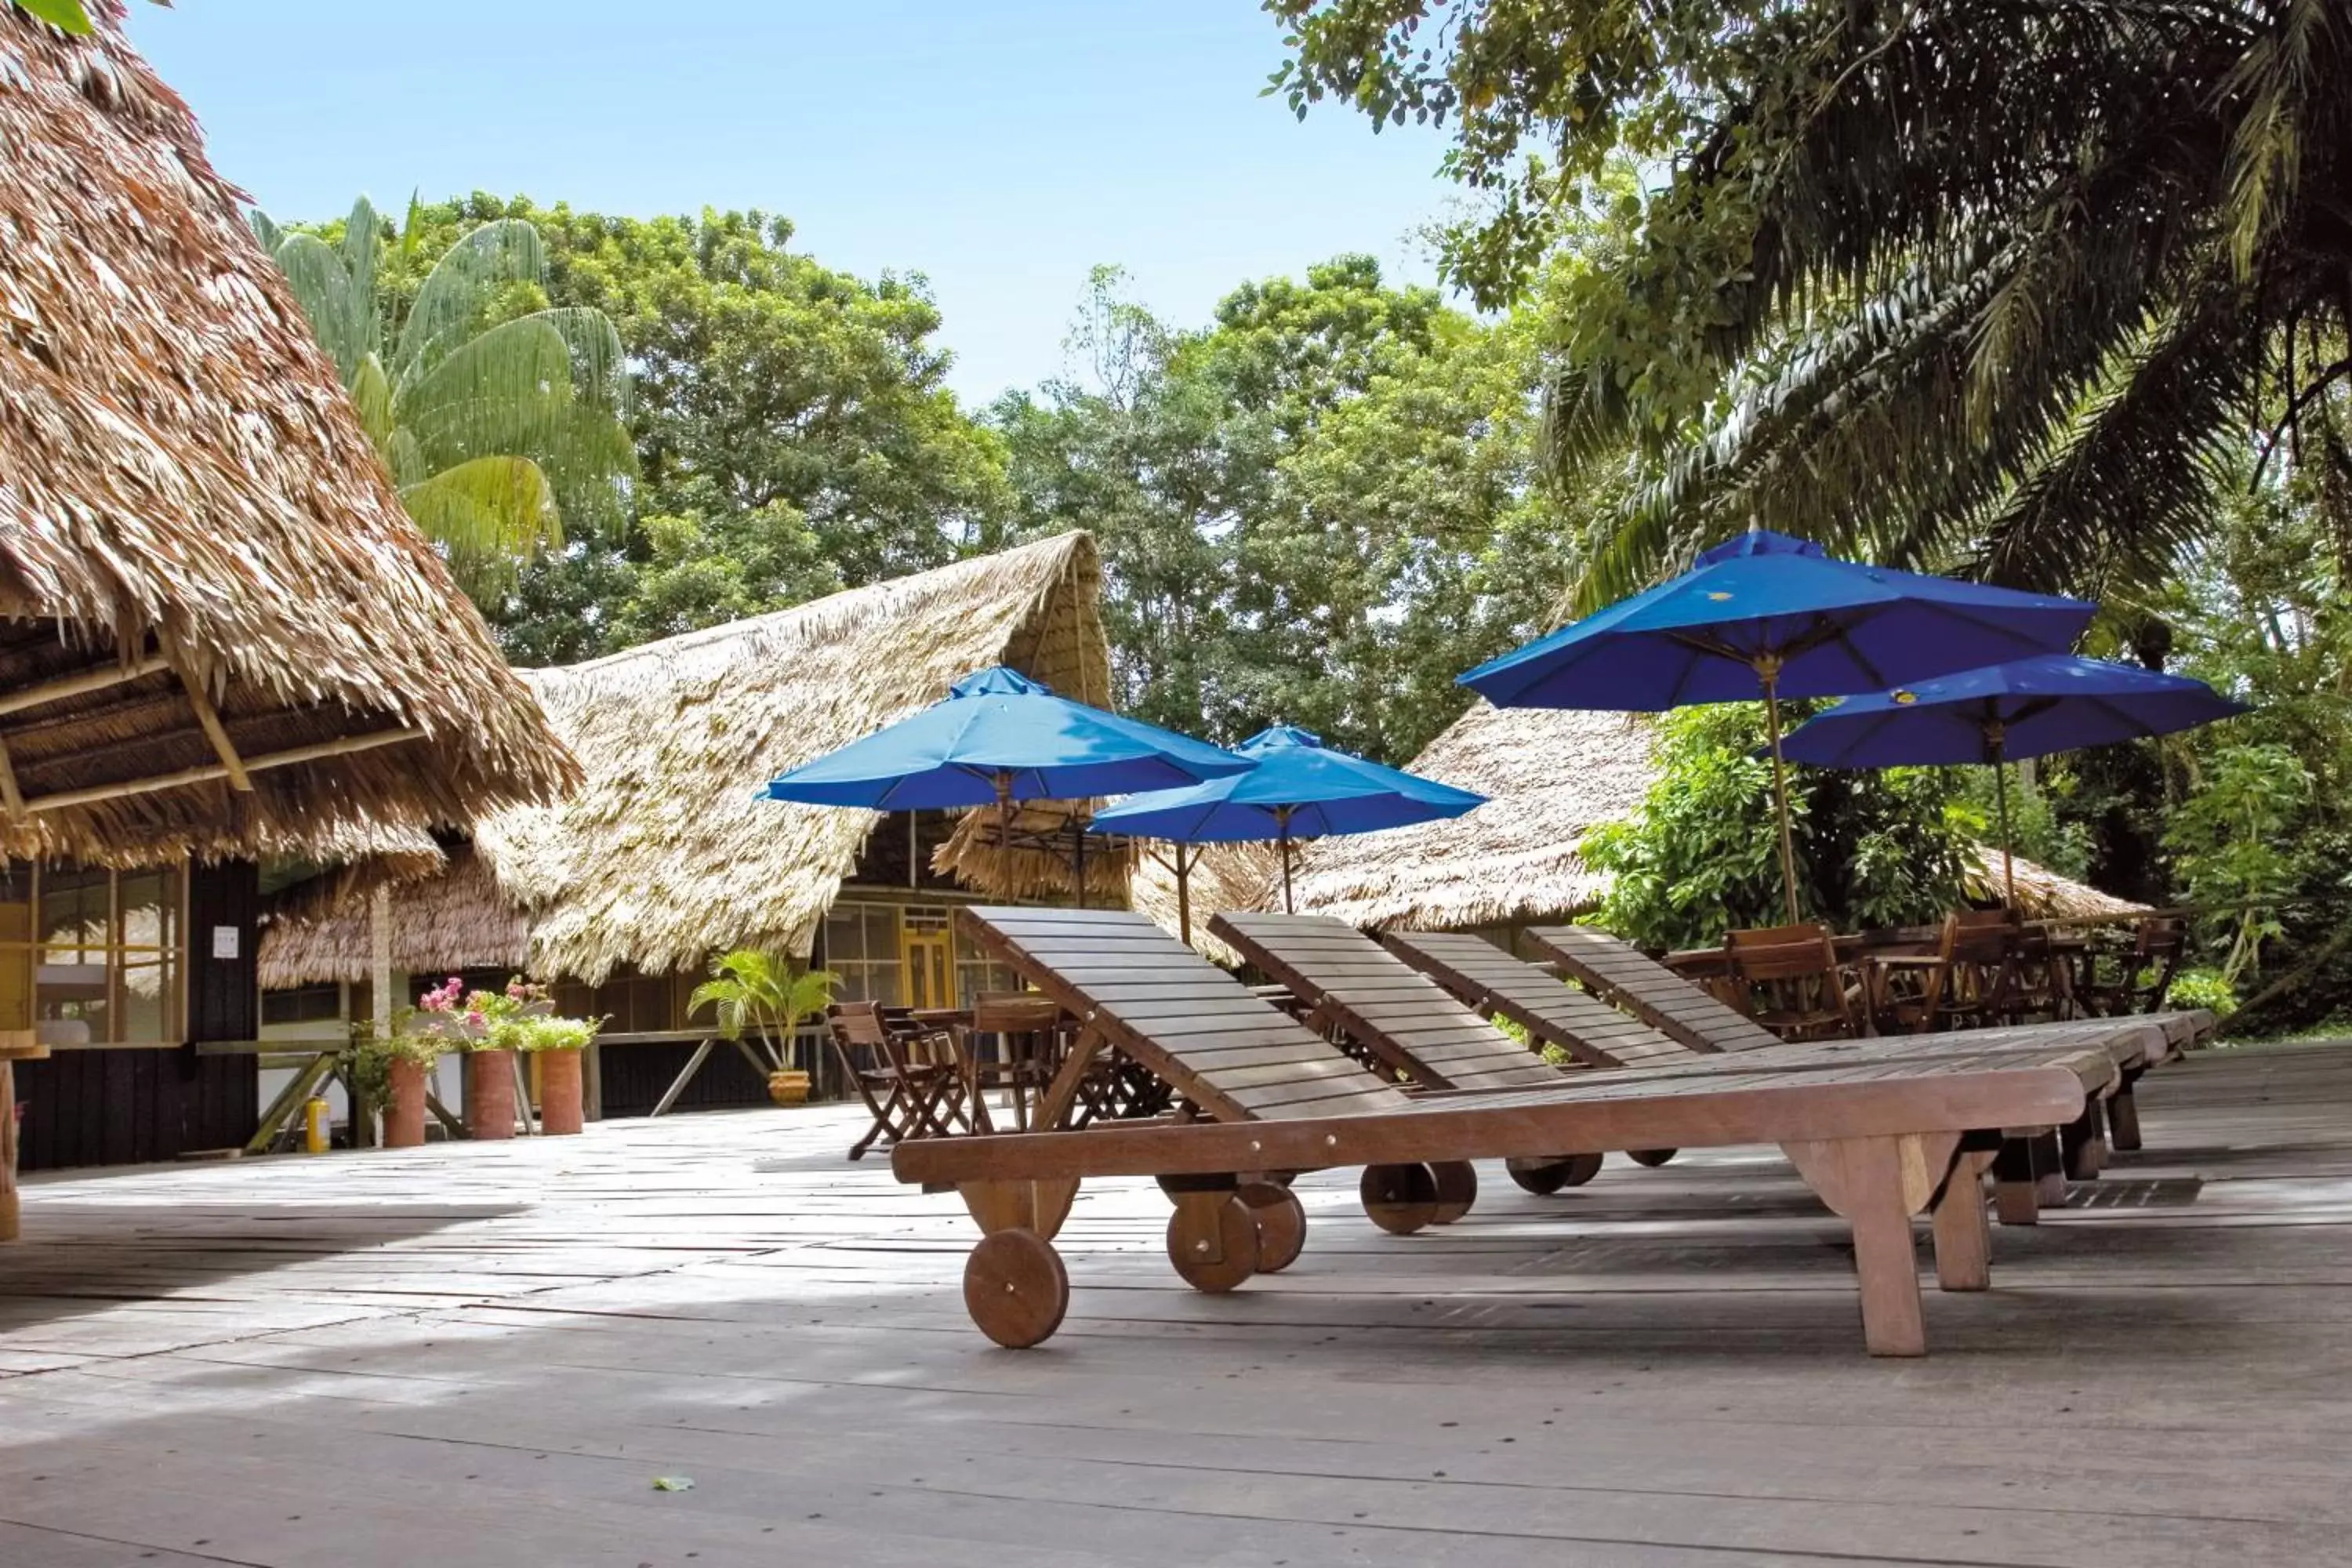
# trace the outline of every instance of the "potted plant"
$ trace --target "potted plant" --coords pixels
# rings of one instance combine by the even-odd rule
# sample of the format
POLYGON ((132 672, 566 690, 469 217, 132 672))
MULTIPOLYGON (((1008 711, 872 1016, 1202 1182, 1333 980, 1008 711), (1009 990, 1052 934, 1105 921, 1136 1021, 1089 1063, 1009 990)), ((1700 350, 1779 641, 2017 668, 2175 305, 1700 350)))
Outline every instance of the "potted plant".
POLYGON ((477 990, 467 993, 460 977, 452 975, 441 985, 420 995, 412 1026, 415 1033, 435 1037, 463 1056, 463 1117, 468 1139, 499 1140, 515 1136, 517 1117, 515 1061, 511 1026, 522 1015, 524 1002, 511 984, 507 993, 477 990))
POLYGON ((527 1011, 507 1028, 513 1048, 531 1057, 540 1066, 541 1131, 553 1135, 579 1134, 583 1127, 583 1053, 605 1021, 530 1012, 527 1011))
POLYGON ((376 1040, 368 1023, 355 1024, 352 1060, 354 1078, 364 1097, 384 1107, 384 1146, 390 1148, 419 1147, 424 1143, 428 1080, 437 1058, 450 1047, 442 1036, 413 1028, 416 1009, 404 1009, 394 1016, 393 1032, 387 1039, 376 1040))
POLYGON ((689 1016, 709 1007, 721 1037, 734 1042, 751 1033, 770 1067, 768 1084, 772 1100, 780 1106, 805 1103, 809 1089, 809 1072, 796 1066, 793 1055, 793 1033, 803 1020, 822 1016, 831 1002, 837 978, 827 971, 794 972, 755 949, 729 952, 712 962, 711 979, 698 986, 689 998, 689 1016))

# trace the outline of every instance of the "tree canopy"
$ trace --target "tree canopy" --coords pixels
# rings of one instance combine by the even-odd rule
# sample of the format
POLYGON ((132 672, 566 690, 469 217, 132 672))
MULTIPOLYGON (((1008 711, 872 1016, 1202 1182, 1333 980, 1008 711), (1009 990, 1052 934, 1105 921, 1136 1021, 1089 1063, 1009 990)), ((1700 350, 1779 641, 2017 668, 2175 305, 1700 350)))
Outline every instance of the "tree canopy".
POLYGON ((1654 463, 1650 486, 1597 560, 1587 601, 1613 596, 1703 542, 1757 520, 1899 560, 2035 585, 2135 591, 2158 583, 2205 523, 2248 441, 2344 472, 2347 211, 2352 208, 2352 35, 2329 0, 2248 6, 2109 0, 2057 7, 2003 0, 1938 4, 1837 0, 1627 7, 1594 0, 1272 0, 1295 51, 1278 79, 1299 107, 1339 97, 1380 119, 1444 121, 1455 131, 1450 167, 1490 203, 1449 238, 1451 273, 1491 300, 1521 289, 1567 216, 1591 209, 1612 154, 1663 160, 1661 179, 1632 205, 1638 230, 1621 267, 1584 274, 1558 321, 1553 456, 1570 468, 1637 436, 1654 463))

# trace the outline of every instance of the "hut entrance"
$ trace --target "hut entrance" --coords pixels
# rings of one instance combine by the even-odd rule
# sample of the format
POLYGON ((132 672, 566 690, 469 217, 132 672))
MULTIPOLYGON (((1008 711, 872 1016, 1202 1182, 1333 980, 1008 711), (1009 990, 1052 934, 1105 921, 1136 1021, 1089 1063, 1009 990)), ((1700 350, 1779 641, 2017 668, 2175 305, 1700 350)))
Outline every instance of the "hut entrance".
POLYGON ((943 1009, 956 1006, 955 962, 948 912, 945 909, 906 908, 902 911, 900 947, 908 1005, 922 1009, 943 1009))

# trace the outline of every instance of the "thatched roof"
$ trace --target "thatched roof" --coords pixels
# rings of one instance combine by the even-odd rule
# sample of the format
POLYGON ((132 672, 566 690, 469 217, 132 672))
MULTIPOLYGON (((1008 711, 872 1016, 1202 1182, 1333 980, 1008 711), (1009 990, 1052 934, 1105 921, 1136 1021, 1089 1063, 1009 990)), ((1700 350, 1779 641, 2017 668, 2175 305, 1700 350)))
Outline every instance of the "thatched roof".
POLYGON ((534 971, 597 981, 625 962, 651 973, 700 966, 712 951, 744 946, 803 954, 877 816, 870 813, 783 804, 759 797, 758 783, 942 700, 955 678, 1003 662, 1080 700, 1108 697, 1108 656, 1097 610, 1101 566, 1090 535, 1074 533, 567 668, 526 672, 553 725, 586 767, 586 782, 556 806, 505 812, 481 825, 476 839, 509 895, 530 911, 534 971))
MULTIPOLYGON (((2013 859, 2013 877, 2019 910, 2031 919, 2090 920, 2152 913, 2149 906, 2116 898, 2086 884, 2067 878, 2021 856, 2013 859)), ((1998 848, 1980 848, 1968 880, 1970 892, 1990 903, 2003 898, 2002 858, 1998 848)))
POLYGON ((1368 927, 1460 928, 1557 915, 1588 908, 1606 889, 1606 878, 1583 863, 1577 847, 1588 828, 1636 813, 1657 773, 1651 749, 1652 721, 1636 715, 1528 709, 1497 710, 1481 700, 1412 763, 1410 771, 1487 795, 1488 802, 1459 818, 1367 835, 1319 840, 1300 852, 1293 879, 1297 907, 1368 927))
MULTIPOLYGON (((1607 878, 1586 865, 1575 851, 1588 829, 1637 814, 1659 772, 1652 752, 1653 721, 1637 715, 1527 709, 1498 710, 1481 700, 1413 761, 1412 771, 1489 795, 1489 803, 1460 818, 1405 829, 1318 841, 1300 852, 1295 881, 1297 907, 1369 927, 1451 929, 1576 914, 1591 908, 1606 893, 1607 878)), ((2029 914, 2078 918, 2134 912, 2137 907, 2021 858, 2016 865, 2019 902, 2029 914)), ((1229 896, 1255 898, 1257 907, 1276 907, 1279 889, 1244 876, 1230 885, 1229 896)), ((1981 897, 1999 897, 1999 854, 1994 850, 1972 887, 1981 897)), ((1172 900, 1153 894, 1152 912, 1173 930, 1172 900)), ((1195 930, 1205 922, 1195 876, 1195 930)))
POLYGON ((440 563, 412 525, 285 282, 243 224, 238 194, 210 168, 193 117, 121 37, 120 5, 105 0, 93 36, 71 39, 5 5, 0 11, 0 853, 125 862, 176 857, 299 851, 353 825, 465 824, 480 809, 546 799, 569 781, 568 763, 440 563))
MULTIPOLYGON (((432 879, 391 888, 391 968, 398 973, 436 976, 463 968, 507 965, 521 971, 528 961, 528 922, 501 892, 481 858, 462 847, 448 856, 445 868, 432 879)), ((264 933, 258 955, 260 984, 270 990, 331 981, 358 982, 369 978, 373 952, 372 887, 362 884, 342 887, 333 900, 307 919, 298 911, 281 912, 264 933)))

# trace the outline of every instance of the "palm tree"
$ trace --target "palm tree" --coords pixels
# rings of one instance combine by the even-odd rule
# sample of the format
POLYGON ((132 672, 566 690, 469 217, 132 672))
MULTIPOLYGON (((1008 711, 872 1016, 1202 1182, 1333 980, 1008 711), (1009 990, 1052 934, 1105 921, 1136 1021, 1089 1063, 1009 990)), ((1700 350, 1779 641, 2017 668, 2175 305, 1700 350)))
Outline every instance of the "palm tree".
POLYGON ((822 1016, 831 1002, 838 978, 829 972, 814 970, 794 973, 760 951, 746 949, 729 952, 712 962, 712 978, 698 986, 689 996, 689 1016, 709 1007, 723 1037, 740 1041, 748 1029, 755 1034, 774 1070, 785 1070, 792 1065, 792 1033, 803 1020, 822 1016))
POLYGON ((2212 524, 2219 489, 2302 468, 2328 504, 2341 551, 2352 560, 2348 321, 2352 323, 2352 26, 2339 0, 2074 0, 1810 6, 1785 55, 1727 97, 1707 136, 1647 207, 1643 237, 1615 283, 1618 321, 1586 321, 1552 397, 1556 458, 1570 471, 1647 427, 1652 483, 1601 550, 1582 595, 1589 608, 1672 569, 1692 550, 1755 521, 1898 561, 2026 585, 2126 594, 2160 577, 2212 524), (1643 392, 1643 321, 1682 322, 1680 350, 1721 379, 1714 407, 1664 417, 1643 392))
MULTIPOLYGON (((602 311, 582 308, 544 309, 491 322, 498 298, 517 285, 544 289, 547 259, 536 227, 520 218, 488 222, 461 237, 430 269, 396 330, 388 333, 377 278, 390 227, 363 196, 354 205, 339 246, 306 232, 283 230, 257 211, 251 225, 288 278, 320 345, 329 353, 412 517, 445 551, 468 591, 496 590, 522 558, 562 545, 568 522, 573 532, 601 532, 617 518, 635 463, 625 413, 628 380, 617 331, 602 311)), ((417 236, 413 209, 405 244, 417 236)))

